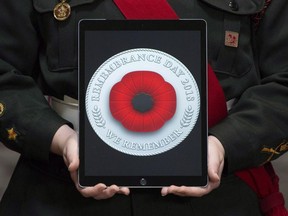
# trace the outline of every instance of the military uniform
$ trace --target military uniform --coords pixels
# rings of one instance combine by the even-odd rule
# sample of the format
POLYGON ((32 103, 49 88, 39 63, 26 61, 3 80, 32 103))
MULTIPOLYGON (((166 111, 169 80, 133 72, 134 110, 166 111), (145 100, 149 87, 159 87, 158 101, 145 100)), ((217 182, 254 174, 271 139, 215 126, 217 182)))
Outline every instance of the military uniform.
POLYGON ((248 186, 232 173, 237 170, 260 165, 278 157, 288 150, 288 59, 288 29, 285 25, 288 21, 288 3, 284 0, 273 0, 268 8, 264 0, 232 1, 194 0, 167 0, 180 18, 201 18, 206 20, 208 25, 208 59, 224 90, 227 101, 234 98, 236 102, 230 111, 228 117, 208 131, 215 136, 222 142, 226 152, 226 166, 225 175, 219 188, 202 198, 182 198, 171 195, 162 198, 159 190, 132 190, 130 196, 117 195, 110 199, 101 201, 82 197, 75 188, 61 157, 49 153, 50 145, 54 134, 61 125, 70 123, 56 114, 50 107, 43 95, 49 95, 62 99, 64 94, 77 99, 77 29, 78 21, 85 18, 125 19, 112 0, 70 0, 71 14, 65 21, 57 21, 53 15, 53 10, 58 0, 9 0, 1 3, 0 24, 0 139, 8 148, 20 152, 21 156, 8 188, 0 205, 0 216, 23 215, 157 215, 242 215, 261 215, 256 195, 248 186), (263 15, 260 24, 256 22, 258 18, 250 19, 256 15, 263 15))

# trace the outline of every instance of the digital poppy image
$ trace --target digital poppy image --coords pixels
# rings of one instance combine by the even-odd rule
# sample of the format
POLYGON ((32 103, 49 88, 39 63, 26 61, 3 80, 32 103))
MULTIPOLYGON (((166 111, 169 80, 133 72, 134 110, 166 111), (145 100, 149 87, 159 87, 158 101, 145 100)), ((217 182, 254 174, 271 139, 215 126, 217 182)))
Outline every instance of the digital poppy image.
POLYGON ((174 116, 176 109, 176 93, 174 88, 170 83, 166 82, 160 74, 150 71, 135 71, 128 73, 122 77, 122 80, 114 85, 110 91, 109 104, 112 116, 117 120, 127 129, 134 132, 152 132, 159 129, 169 120, 174 116))

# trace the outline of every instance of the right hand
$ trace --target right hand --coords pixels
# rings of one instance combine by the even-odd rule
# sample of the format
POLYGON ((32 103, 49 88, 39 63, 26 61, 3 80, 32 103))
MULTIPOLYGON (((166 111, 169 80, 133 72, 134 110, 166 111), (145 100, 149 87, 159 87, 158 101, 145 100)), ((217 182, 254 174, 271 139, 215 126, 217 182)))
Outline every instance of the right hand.
POLYGON ((123 187, 119 187, 115 185, 112 185, 108 187, 104 184, 100 183, 92 187, 87 187, 83 188, 79 186, 78 181, 77 175, 77 171, 79 167, 78 142, 77 133, 71 128, 67 125, 63 125, 58 129, 53 138, 51 146, 51 152, 63 156, 64 161, 70 173, 71 177, 74 182, 77 189, 84 197, 91 197, 98 200, 111 198, 116 194, 120 194, 129 195, 129 188, 123 187))
POLYGON ((223 146, 219 140, 216 137, 212 136, 208 136, 208 175, 209 179, 208 183, 206 187, 190 187, 182 186, 178 187, 173 185, 169 187, 166 187, 162 188, 161 192, 162 196, 166 196, 168 194, 172 194, 180 196, 201 197, 208 194, 220 186, 222 172, 224 167, 225 150, 223 146))

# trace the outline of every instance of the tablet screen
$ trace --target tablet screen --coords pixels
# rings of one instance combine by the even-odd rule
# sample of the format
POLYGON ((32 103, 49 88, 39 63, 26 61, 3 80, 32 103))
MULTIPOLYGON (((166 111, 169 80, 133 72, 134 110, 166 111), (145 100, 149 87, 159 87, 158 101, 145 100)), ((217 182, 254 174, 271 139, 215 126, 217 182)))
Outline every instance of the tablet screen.
POLYGON ((206 23, 202 20, 144 20, 82 20, 79 24, 79 97, 80 115, 79 148, 80 157, 79 182, 81 186, 90 186, 98 183, 113 184, 132 187, 159 187, 171 185, 204 186, 207 181, 207 119, 206 96, 206 23))

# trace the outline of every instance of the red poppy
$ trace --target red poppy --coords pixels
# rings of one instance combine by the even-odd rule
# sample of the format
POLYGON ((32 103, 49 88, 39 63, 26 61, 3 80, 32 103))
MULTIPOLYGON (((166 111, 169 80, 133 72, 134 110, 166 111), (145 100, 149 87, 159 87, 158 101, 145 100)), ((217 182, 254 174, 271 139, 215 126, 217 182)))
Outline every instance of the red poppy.
POLYGON ((155 131, 161 128, 167 120, 171 119, 175 113, 176 107, 176 93, 172 85, 164 80, 160 74, 149 71, 134 71, 136 72, 131 72, 125 75, 120 82, 116 83, 111 89, 109 103, 110 101, 110 110, 114 118, 122 123, 122 124, 126 129, 137 132, 150 132, 155 131))

